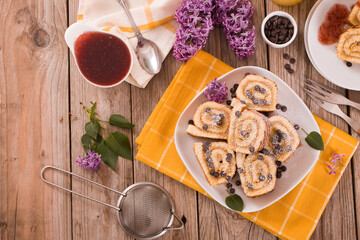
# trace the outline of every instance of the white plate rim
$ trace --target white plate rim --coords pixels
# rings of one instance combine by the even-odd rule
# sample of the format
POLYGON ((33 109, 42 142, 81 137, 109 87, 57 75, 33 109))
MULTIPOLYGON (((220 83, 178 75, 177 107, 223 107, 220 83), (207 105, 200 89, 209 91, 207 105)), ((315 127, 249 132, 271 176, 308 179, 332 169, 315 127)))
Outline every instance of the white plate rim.
MULTIPOLYGON (((223 202, 219 202, 213 197, 211 193, 205 191, 206 187, 204 187, 202 183, 198 181, 196 175, 192 170, 184 159, 182 152, 178 150, 179 148, 179 141, 178 137, 179 125, 180 121, 185 113, 186 113, 188 109, 197 98, 202 95, 206 88, 206 86, 203 90, 196 95, 183 111, 179 118, 175 128, 174 137, 175 146, 180 158, 187 169, 196 182, 199 184, 202 189, 216 201, 223 206, 228 209, 234 211, 228 207, 225 203, 225 198, 223 202)), ((254 66, 245 66, 236 68, 226 73, 220 77, 217 77, 218 81, 222 81, 226 77, 236 71, 246 69, 250 69, 246 71, 251 73, 251 69, 257 69, 255 70, 265 71, 269 74, 283 82, 284 84, 291 92, 303 106, 310 115, 311 116, 311 120, 315 123, 313 131, 316 131, 320 133, 319 127, 313 115, 309 109, 303 101, 291 87, 284 81, 279 77, 273 73, 266 69, 260 67, 254 66)), ((308 175, 311 170, 315 165, 320 155, 320 151, 318 151, 314 161, 312 163, 308 168, 307 172, 303 176, 299 178, 293 186, 288 189, 281 195, 271 202, 258 209, 251 211, 243 211, 243 213, 247 213, 259 211, 271 205, 288 194, 292 190, 308 175)))

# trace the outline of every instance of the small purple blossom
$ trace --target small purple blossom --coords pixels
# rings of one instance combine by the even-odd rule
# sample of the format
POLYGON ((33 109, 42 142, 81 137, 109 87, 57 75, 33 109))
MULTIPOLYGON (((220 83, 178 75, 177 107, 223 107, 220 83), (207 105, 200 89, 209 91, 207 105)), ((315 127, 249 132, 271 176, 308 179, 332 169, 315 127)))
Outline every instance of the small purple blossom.
POLYGON ((84 157, 80 156, 75 160, 78 164, 80 166, 84 169, 91 169, 93 173, 98 170, 100 169, 100 165, 102 161, 101 156, 102 155, 99 155, 95 152, 93 152, 89 150, 87 150, 87 155, 84 157))
POLYGON ((210 82, 207 86, 206 90, 204 92, 205 95, 210 101, 214 101, 218 103, 222 103, 223 101, 227 99, 228 95, 227 91, 228 89, 225 82, 223 83, 218 82, 218 81, 216 78, 210 82))
POLYGON ((211 16, 213 8, 212 0, 185 0, 175 12, 175 19, 179 24, 179 28, 176 33, 176 40, 174 44, 173 56, 179 61, 183 62, 188 61, 191 57, 195 55, 198 50, 205 46, 208 37, 210 32, 213 28, 213 24, 211 16))
POLYGON ((336 165, 340 165, 341 167, 345 167, 344 166, 341 161, 341 158, 347 155, 343 154, 339 154, 341 155, 334 153, 333 152, 331 159, 329 161, 328 167, 330 170, 329 175, 336 174, 336 170, 340 167, 336 167, 336 165))

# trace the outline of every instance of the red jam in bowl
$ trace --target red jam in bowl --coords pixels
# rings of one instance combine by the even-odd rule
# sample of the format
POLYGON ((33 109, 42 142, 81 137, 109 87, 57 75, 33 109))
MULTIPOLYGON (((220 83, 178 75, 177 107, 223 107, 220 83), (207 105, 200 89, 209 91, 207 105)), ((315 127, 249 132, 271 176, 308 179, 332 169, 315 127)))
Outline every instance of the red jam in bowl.
POLYGON ((76 39, 74 46, 75 55, 79 69, 86 79, 97 85, 106 86, 110 86, 122 81, 129 71, 131 66, 131 54, 126 44, 122 40, 115 36, 107 33, 97 32, 85 32, 76 39))

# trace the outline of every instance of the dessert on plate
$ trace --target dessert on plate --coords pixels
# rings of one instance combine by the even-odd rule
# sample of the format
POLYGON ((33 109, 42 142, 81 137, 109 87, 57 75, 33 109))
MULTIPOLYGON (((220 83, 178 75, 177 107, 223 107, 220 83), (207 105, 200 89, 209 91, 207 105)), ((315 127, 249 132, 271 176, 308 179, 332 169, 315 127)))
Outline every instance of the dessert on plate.
POLYGON ((225 183, 234 176, 236 170, 235 161, 234 151, 229 147, 227 143, 223 142, 209 142, 201 143, 203 142, 194 143, 194 150, 195 154, 206 177, 210 185, 214 186, 225 183))
POLYGON ((357 1, 350 12, 350 14, 349 14, 347 19, 348 23, 354 26, 359 25, 360 25, 360 0, 358 1, 357 1))
POLYGON ((189 124, 189 125, 186 131, 189 134, 197 137, 201 137, 215 139, 227 139, 229 126, 229 122, 231 110, 227 107, 225 105, 210 101, 207 101, 199 106, 196 111, 193 120, 194 124, 189 124))
POLYGON ((337 51, 337 57, 342 60, 354 63, 360 63, 360 26, 349 27, 343 34, 341 34, 338 42, 337 51))

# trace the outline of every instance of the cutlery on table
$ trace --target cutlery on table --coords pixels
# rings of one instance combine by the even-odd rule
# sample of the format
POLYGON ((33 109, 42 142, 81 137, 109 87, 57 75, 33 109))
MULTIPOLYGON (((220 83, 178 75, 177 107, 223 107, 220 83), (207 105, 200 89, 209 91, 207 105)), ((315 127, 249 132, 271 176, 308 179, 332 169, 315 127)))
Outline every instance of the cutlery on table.
POLYGON ((151 74, 156 74, 160 71, 162 62, 162 58, 160 50, 154 42, 148 39, 144 38, 137 26, 128 8, 125 0, 116 0, 123 8, 131 24, 138 41, 135 51, 140 64, 142 68, 151 74))
POLYGON ((313 81, 309 80, 311 82, 311 86, 309 83, 305 83, 306 88, 303 88, 304 90, 309 96, 312 100, 325 110, 338 116, 342 118, 360 135, 360 123, 351 118, 344 113, 336 103, 345 105, 349 105, 354 107, 360 110, 360 104, 349 100, 342 95, 336 92, 330 88, 322 85, 313 81))

